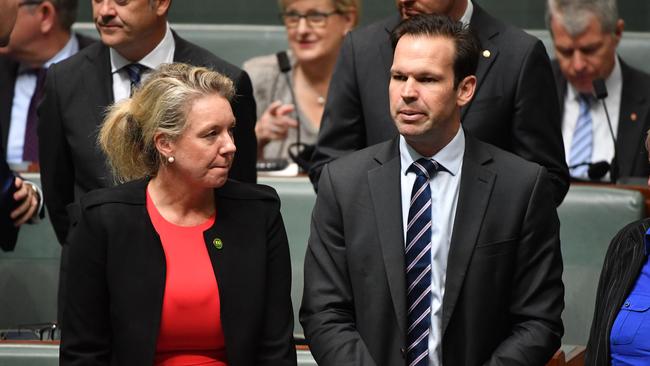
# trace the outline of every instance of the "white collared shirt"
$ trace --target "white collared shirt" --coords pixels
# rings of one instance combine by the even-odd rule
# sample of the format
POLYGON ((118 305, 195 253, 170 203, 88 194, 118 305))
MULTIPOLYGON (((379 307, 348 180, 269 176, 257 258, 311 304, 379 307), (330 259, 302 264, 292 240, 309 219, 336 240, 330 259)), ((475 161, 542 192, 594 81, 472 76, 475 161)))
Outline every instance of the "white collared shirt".
POLYGON ((474 8, 473 9, 473 4, 471 0, 467 0, 467 6, 463 15, 459 20, 462 24, 467 25, 469 25, 472 17, 474 8))
MULTIPOLYGON (((591 162, 595 162, 604 161, 611 162, 614 156, 614 145, 602 103, 603 102, 599 100, 591 104, 590 109, 592 120, 593 144, 591 162)), ((567 91, 564 102, 564 113, 562 127, 562 132, 567 164, 570 164, 571 148, 572 141, 579 114, 579 94, 571 84, 567 82, 567 91)), ((622 74, 620 64, 617 56, 616 58, 614 68, 605 82, 608 93, 605 103, 610 117, 614 136, 617 136, 617 130, 619 123, 620 106, 622 89, 622 74)), ((603 179, 604 180, 609 180, 609 172, 603 179)), ((586 174, 581 178, 589 178, 586 174)))
POLYGON ((150 69, 143 72, 142 81, 144 81, 149 73, 162 64, 167 63, 172 63, 175 50, 175 42, 169 25, 167 23, 165 35, 159 44, 148 54, 140 60, 130 61, 125 58, 112 48, 109 49, 110 55, 111 69, 113 80, 113 90, 114 102, 130 97, 131 86, 131 82, 127 72, 122 68, 132 63, 136 62, 150 69))
MULTIPOLYGON (((37 81, 37 77, 34 73, 27 72, 31 67, 20 64, 14 88, 14 93, 12 103, 11 117, 8 135, 6 161, 11 164, 18 164, 23 163, 23 150, 25 137, 27 118, 30 102, 36 88, 37 81)), ((42 66, 47 69, 53 64, 61 61, 77 53, 79 49, 79 44, 76 36, 71 35, 66 45, 42 66)))
MULTIPOLYGON (((432 157, 426 157, 435 160, 447 170, 437 173, 429 182, 431 192, 432 204, 431 215, 432 219, 431 258, 432 267, 431 278, 431 329, 428 342, 430 365, 435 366, 441 365, 442 326, 442 307, 445 285, 448 256, 458 199, 463 160, 465 149, 465 135, 461 126, 454 138, 442 149, 432 157)), ((416 176, 414 172, 407 173, 407 169, 422 156, 409 146, 403 136, 399 136, 399 142, 401 169, 401 196, 404 240, 406 243, 406 237, 409 207, 412 190, 416 176)))

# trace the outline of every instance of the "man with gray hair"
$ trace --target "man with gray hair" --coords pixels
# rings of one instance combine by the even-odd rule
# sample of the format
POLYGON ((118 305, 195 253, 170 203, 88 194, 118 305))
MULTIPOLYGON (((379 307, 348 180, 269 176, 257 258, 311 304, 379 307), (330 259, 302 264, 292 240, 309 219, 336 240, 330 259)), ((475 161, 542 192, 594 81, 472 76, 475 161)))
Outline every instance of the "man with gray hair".
POLYGON ((19 164, 38 163, 38 142, 36 132, 37 123, 36 110, 43 88, 46 71, 49 66, 71 56, 94 41, 90 38, 79 35, 73 35, 70 28, 76 19, 77 7, 77 0, 29 0, 20 2, 16 23, 8 44, 0 49, 0 83, 3 87, 0 91, 0 134, 8 163, 19 164))
POLYGON ((623 35, 624 22, 618 15, 616 0, 547 0, 547 23, 554 43, 556 59, 552 62, 563 116, 562 131, 566 158, 573 178, 597 180, 608 177, 589 168, 595 163, 604 162, 610 165, 615 177, 648 177, 650 171, 644 149, 644 132, 650 128, 650 76, 629 66, 617 56, 616 49, 623 35), (595 79, 604 79, 608 95, 604 100, 606 107, 596 101, 592 84, 595 79), (607 120, 607 110, 611 118, 611 127, 607 120))

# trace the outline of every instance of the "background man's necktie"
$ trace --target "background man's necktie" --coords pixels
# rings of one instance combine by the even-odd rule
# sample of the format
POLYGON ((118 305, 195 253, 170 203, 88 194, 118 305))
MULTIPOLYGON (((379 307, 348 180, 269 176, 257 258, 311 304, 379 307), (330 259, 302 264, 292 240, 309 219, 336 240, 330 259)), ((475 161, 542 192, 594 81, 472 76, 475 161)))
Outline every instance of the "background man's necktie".
POLYGON ((23 161, 38 163, 38 140, 37 129, 38 123, 37 108, 43 96, 47 69, 43 68, 39 68, 28 71, 29 72, 35 74, 37 78, 36 87, 29 104, 25 131, 25 135, 23 149, 23 161))
POLYGON ((130 96, 133 96, 134 90, 140 85, 142 74, 149 68, 137 63, 133 63, 125 66, 124 68, 128 75, 131 83, 130 86, 130 96))
MULTIPOLYGON (((591 163, 593 147, 593 124, 590 109, 592 97, 588 95, 581 94, 578 98, 579 106, 579 114, 573 136, 571 145, 569 166, 573 166, 583 163, 591 163)), ((576 177, 585 177, 588 170, 588 165, 584 165, 571 169, 571 176, 576 177)))

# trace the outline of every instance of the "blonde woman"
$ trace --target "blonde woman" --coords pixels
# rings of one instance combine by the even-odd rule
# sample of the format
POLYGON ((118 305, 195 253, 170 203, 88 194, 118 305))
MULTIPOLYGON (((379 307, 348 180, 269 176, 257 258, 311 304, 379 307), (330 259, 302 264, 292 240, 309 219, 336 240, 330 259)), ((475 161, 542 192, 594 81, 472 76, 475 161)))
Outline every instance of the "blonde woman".
POLYGON ((99 141, 117 178, 130 183, 92 192, 82 198, 70 237, 64 276, 66 292, 62 324, 61 365, 296 365, 296 358, 292 335, 293 323, 290 295, 290 266, 288 244, 275 191, 268 187, 227 180, 236 149, 232 136, 235 121, 229 101, 235 92, 228 78, 207 69, 180 64, 169 64, 155 71, 133 97, 113 106, 100 132, 99 141))

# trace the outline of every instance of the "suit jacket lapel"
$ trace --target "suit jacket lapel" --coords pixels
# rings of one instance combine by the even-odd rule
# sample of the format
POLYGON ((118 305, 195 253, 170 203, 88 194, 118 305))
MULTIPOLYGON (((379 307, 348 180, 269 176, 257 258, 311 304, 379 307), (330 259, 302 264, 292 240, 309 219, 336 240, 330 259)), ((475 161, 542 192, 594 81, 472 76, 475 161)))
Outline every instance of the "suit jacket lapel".
POLYGON ((623 83, 619 119, 619 123, 617 131, 616 151, 618 155, 616 159, 619 162, 623 162, 619 168, 619 176, 624 176, 631 175, 636 159, 646 157, 638 156, 637 152, 643 150, 642 144, 644 139, 638 137, 644 135, 645 122, 650 106, 649 102, 645 96, 645 86, 638 84, 636 79, 627 65, 620 59, 623 83))
POLYGON ((398 324, 402 332, 406 332, 406 302, 404 244, 400 187, 400 164, 398 144, 398 137, 384 144, 374 159, 380 165, 368 172, 368 182, 375 214, 376 225, 379 230, 379 239, 390 291, 398 324))
POLYGON ((101 45, 96 52, 91 52, 86 55, 86 61, 82 66, 83 70, 80 70, 83 74, 86 81, 86 87, 84 91, 88 102, 86 106, 92 108, 91 115, 96 116, 95 124, 99 126, 105 115, 105 108, 113 102, 114 98, 113 94, 111 65, 110 62, 110 55, 108 47, 101 45))
MULTIPOLYGON (((474 11, 470 22, 470 26, 476 33, 481 42, 482 52, 479 59, 476 75, 477 79, 477 84, 475 92, 475 97, 479 92, 488 72, 499 54, 499 47, 491 40, 499 35, 499 30, 496 23, 481 7, 474 3, 474 11)), ((463 119, 476 97, 469 104, 462 108, 461 115, 461 119, 463 119)))
POLYGON ((8 140, 8 134, 11 121, 11 113, 13 101, 15 83, 16 81, 18 69, 18 63, 12 61, 4 56, 0 62, 0 132, 2 148, 6 156, 6 152, 8 140))
POLYGON ((467 136, 458 201, 448 258, 443 308, 442 331, 443 337, 461 290, 468 265, 470 261, 490 198, 496 176, 493 172, 482 166, 492 159, 491 155, 474 139, 467 136))

